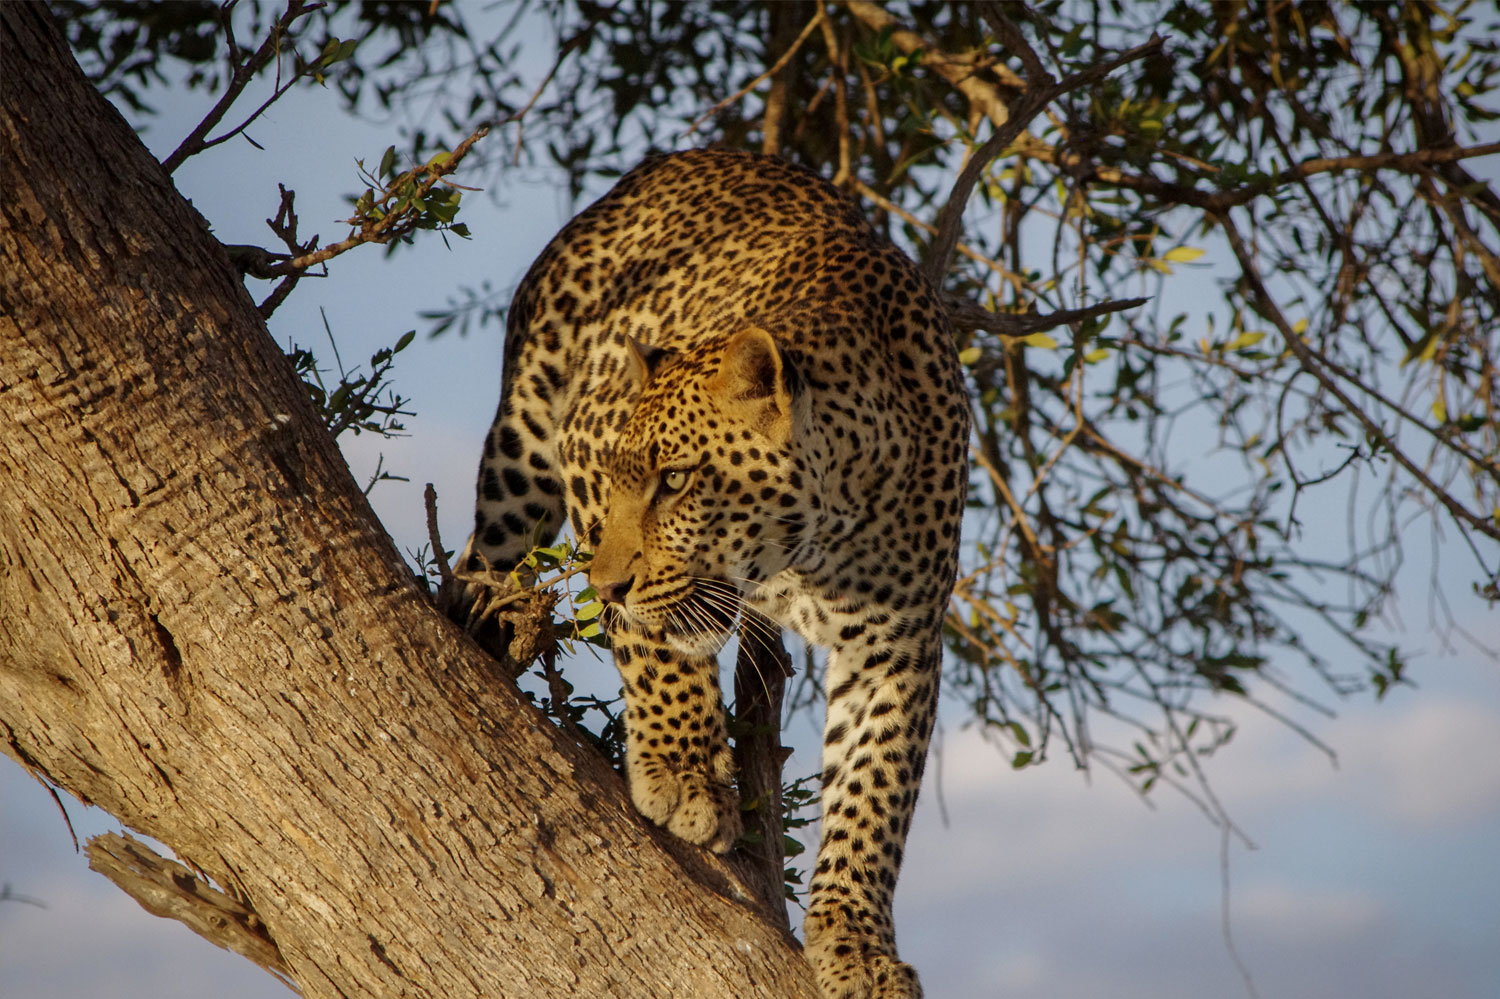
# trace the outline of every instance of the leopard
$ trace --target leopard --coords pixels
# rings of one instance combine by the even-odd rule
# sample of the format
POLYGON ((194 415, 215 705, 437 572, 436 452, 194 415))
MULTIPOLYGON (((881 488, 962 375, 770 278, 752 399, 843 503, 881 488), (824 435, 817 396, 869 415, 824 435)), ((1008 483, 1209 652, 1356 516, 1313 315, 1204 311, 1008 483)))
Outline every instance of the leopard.
POLYGON ((623 685, 626 783, 643 817, 690 843, 725 853, 742 829, 717 653, 753 615, 798 635, 824 654, 820 842, 806 900, 803 947, 824 999, 912 999, 922 994, 918 975, 897 953, 891 906, 937 710, 944 616, 954 586, 966 489, 970 410, 952 328, 938 293, 907 255, 868 221, 855 204, 822 176, 778 158, 720 148, 650 156, 560 230, 520 281, 507 314, 500 403, 480 461, 474 527, 463 564, 509 570, 566 525, 592 557, 587 570, 623 685))

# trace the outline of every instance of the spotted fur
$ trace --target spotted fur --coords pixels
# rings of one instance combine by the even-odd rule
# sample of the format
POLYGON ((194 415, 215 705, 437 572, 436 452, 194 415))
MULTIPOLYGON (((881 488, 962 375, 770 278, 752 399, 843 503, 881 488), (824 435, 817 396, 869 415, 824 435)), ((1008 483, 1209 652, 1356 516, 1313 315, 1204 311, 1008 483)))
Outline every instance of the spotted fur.
POLYGON ((606 619, 626 697, 627 775, 633 800, 646 817, 686 839, 724 852, 741 830, 715 657, 747 607, 827 650, 822 837, 806 921, 806 952, 828 999, 907 999, 921 994, 915 973, 897 958, 890 907, 936 709, 942 615, 952 587, 965 489, 969 414, 949 326, 935 294, 908 258, 873 231, 853 206, 820 178, 776 160, 728 151, 697 151, 649 159, 565 227, 529 270, 509 312, 501 404, 481 461, 472 561, 512 567, 536 537, 551 537, 566 519, 595 554, 589 575, 611 610, 606 619))

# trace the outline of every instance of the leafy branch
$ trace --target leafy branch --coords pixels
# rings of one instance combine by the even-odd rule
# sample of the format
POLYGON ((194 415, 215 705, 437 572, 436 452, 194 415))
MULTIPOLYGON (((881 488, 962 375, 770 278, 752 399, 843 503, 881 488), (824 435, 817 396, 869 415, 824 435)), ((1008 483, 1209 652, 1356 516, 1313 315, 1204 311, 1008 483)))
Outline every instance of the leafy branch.
POLYGON ((386 437, 399 435, 405 428, 398 418, 414 415, 404 408, 408 400, 392 392, 387 379, 394 366, 394 357, 412 342, 416 331, 407 331, 390 347, 378 349, 369 359, 369 374, 361 374, 358 369, 345 370, 325 315, 324 324, 336 362, 339 380, 331 389, 325 382, 314 355, 308 350, 293 345, 288 352, 288 357, 332 436, 337 437, 347 430, 372 433, 386 437))
POLYGON ((395 154, 394 146, 387 149, 376 172, 365 171, 362 160, 359 165, 370 185, 356 200, 354 215, 345 221, 358 229, 346 238, 330 245, 294 256, 269 268, 271 275, 291 275, 327 261, 357 246, 369 243, 386 244, 410 238, 418 230, 443 230, 468 239, 468 226, 454 221, 464 187, 446 179, 457 167, 478 141, 488 134, 489 126, 480 126, 450 152, 436 154, 425 163, 398 174, 394 172, 395 154), (445 189, 433 193, 440 182, 445 189))

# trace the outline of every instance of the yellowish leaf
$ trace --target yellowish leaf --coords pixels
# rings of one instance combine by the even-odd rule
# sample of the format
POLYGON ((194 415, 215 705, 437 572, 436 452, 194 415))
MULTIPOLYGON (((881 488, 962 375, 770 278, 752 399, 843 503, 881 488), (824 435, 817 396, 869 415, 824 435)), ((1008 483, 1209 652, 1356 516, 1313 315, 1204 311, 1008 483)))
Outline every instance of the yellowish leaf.
POLYGON ((1046 349, 1056 349, 1057 345, 1057 341, 1052 337, 1045 333, 1034 333, 1022 338, 1022 342, 1030 346, 1046 349))
POLYGON ((958 357, 960 363, 966 366, 971 366, 979 360, 982 354, 981 348, 977 346, 973 346, 959 352, 958 357))
POLYGON ((1163 259, 1170 262, 1183 263, 1195 261, 1204 255, 1205 250, 1201 248, 1185 246, 1180 246, 1172 249, 1165 254, 1163 259))
POLYGON ((1264 331, 1248 331, 1235 338, 1224 348, 1227 350, 1239 350, 1253 345, 1265 338, 1266 334, 1264 331))

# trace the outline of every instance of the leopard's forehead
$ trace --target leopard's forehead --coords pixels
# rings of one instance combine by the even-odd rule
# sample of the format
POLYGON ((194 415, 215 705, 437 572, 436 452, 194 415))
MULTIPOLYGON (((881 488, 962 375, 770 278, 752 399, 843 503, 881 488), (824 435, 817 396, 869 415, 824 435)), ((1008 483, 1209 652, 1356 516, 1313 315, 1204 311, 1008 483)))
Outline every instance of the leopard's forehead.
POLYGON ((699 355, 664 364, 645 387, 619 433, 611 459, 611 473, 617 480, 628 481, 648 477, 660 468, 695 463, 707 452, 714 440, 724 438, 726 421, 705 382, 715 369, 699 355))

